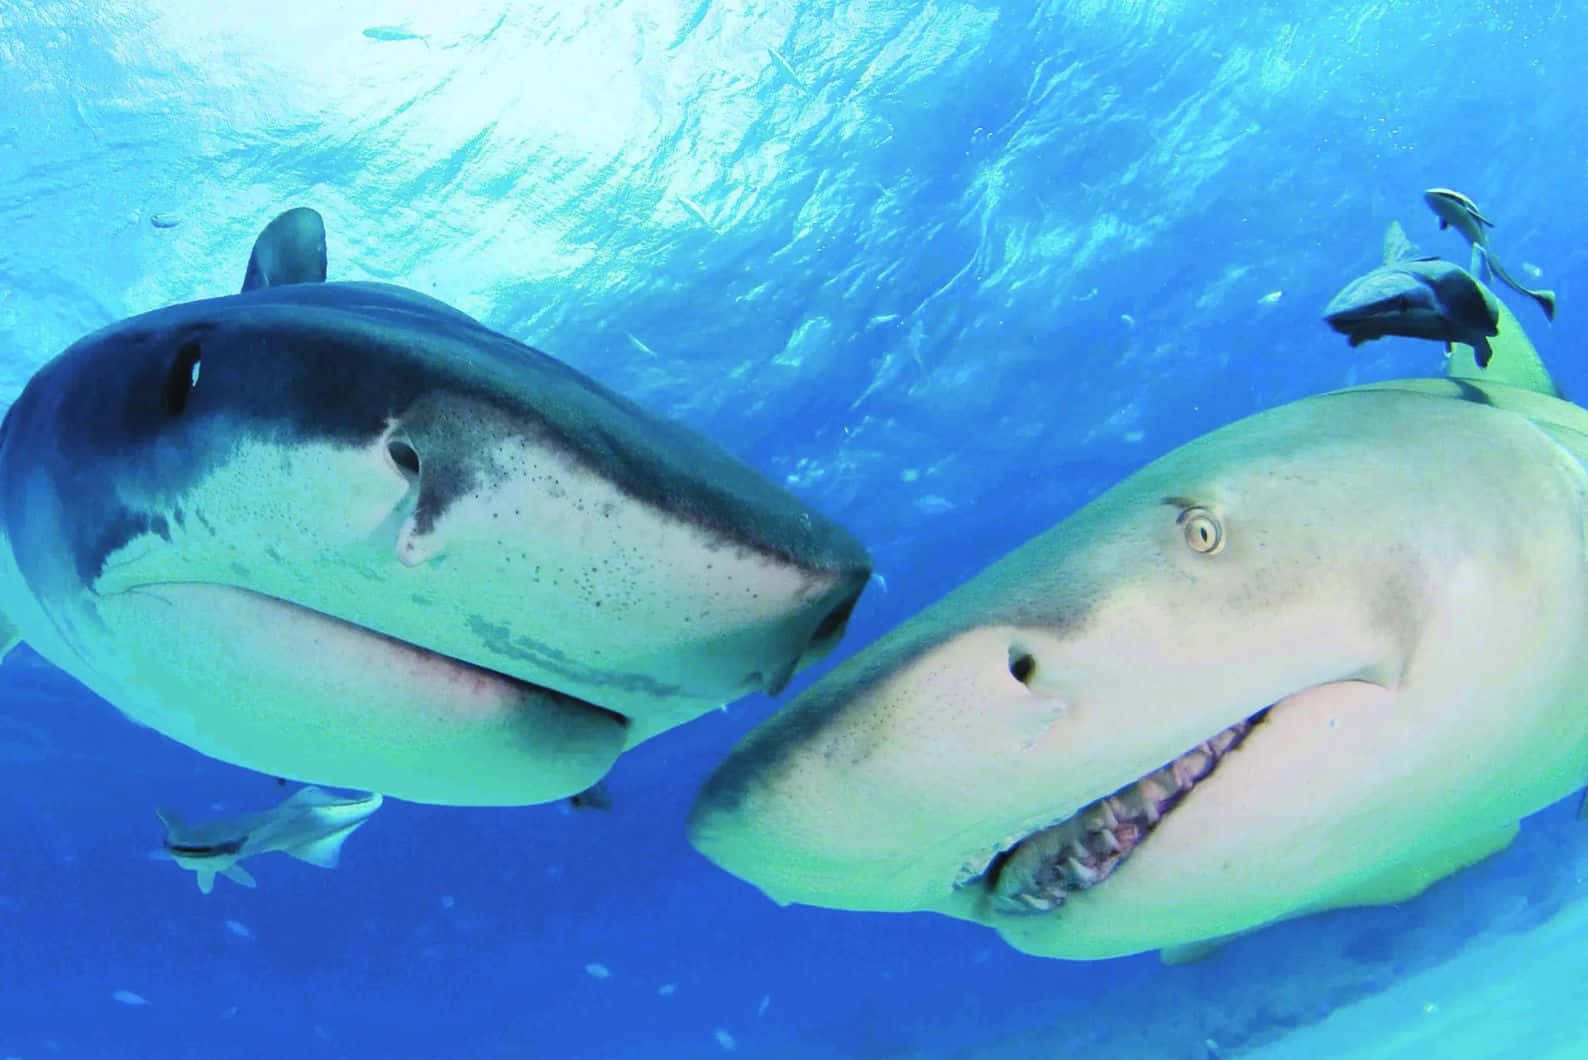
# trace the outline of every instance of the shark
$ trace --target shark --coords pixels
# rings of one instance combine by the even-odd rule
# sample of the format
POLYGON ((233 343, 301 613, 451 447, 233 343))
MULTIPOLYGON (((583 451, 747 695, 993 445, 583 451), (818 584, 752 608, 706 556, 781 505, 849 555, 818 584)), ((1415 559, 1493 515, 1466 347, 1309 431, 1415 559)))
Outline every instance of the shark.
POLYGON ((131 718, 209 756, 275 776, 444 805, 521 805, 555 800, 592 788, 625 749, 755 690, 776 694, 799 668, 825 655, 840 638, 871 569, 865 549, 846 530, 690 428, 655 415, 563 363, 421 293, 388 284, 326 281, 321 220, 293 210, 258 235, 241 292, 155 309, 89 334, 38 370, 0 421, 0 655, 22 641, 131 718))
POLYGON ((1472 199, 1462 193, 1446 188, 1432 188, 1424 192, 1424 200, 1439 220, 1439 229, 1453 229, 1469 242, 1472 249, 1470 270, 1484 280, 1490 271, 1510 288, 1536 302, 1548 320, 1553 321, 1557 302, 1555 291, 1545 289, 1531 289, 1517 282, 1494 256, 1489 244, 1487 230, 1495 225, 1483 214, 1472 199))
POLYGON ((1184 444, 1137 471, 837 666, 739 741, 703 784, 689 818, 689 839, 709 859, 777 901, 859 911, 932 912, 986 925, 1026 953, 1082 961, 1156 950, 1175 961, 1276 922, 1340 908, 1400 902, 1510 844, 1523 818, 1583 787, 1588 758, 1588 411, 1560 398, 1529 345, 1509 336, 1486 367, 1459 346, 1443 377, 1380 382, 1313 396, 1241 419, 1184 444))
POLYGON ((1383 265, 1349 282, 1330 302, 1323 313, 1326 324, 1348 337, 1351 347, 1389 335, 1430 339, 1472 346, 1481 366, 1486 366, 1492 354, 1489 339, 1498 333, 1503 303, 1467 270, 1437 257, 1423 254, 1407 237, 1398 222, 1391 222, 1383 243, 1383 265))
POLYGON ((164 809, 155 811, 167 830, 162 851, 182 868, 195 872, 198 889, 205 894, 211 893, 218 875, 250 888, 257 886, 254 877, 239 864, 245 858, 278 851, 318 867, 335 868, 343 842, 381 807, 383 798, 375 792, 357 796, 338 796, 311 785, 303 787, 272 809, 189 826, 175 812, 164 809))

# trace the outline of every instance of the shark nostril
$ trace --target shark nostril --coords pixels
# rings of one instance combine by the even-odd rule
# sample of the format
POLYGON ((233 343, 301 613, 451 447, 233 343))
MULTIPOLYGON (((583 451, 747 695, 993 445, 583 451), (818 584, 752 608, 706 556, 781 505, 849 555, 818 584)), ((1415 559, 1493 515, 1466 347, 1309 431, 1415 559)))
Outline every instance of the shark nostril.
POLYGON ((1028 686, 1036 671, 1036 662, 1033 655, 1017 647, 1010 647, 1008 667, 1010 675, 1022 684, 1028 686))
POLYGON ((399 439, 392 439, 387 446, 387 452, 394 465, 408 477, 417 477, 420 472, 420 461, 416 450, 408 443, 399 439))

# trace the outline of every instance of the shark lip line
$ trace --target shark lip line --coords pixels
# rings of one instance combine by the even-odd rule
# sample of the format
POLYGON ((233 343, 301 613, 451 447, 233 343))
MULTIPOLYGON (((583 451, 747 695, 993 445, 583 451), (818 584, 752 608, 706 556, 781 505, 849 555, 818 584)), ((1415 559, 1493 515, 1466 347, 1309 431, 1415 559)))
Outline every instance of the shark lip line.
POLYGON ((959 886, 984 885, 991 910, 1003 915, 1040 915, 1058 910, 1072 894, 1095 887, 1107 879, 1199 783, 1214 773, 1225 756, 1239 748, 1272 707, 1267 707, 1224 729, 1156 769, 1063 820, 1024 836, 995 855, 982 873, 959 886))
POLYGON ((400 669, 428 681, 438 681, 458 696, 458 701, 526 700, 532 697, 552 697, 577 703, 591 710, 612 714, 608 709, 544 686, 436 651, 418 644, 277 596, 234 585, 220 583, 164 582, 143 585, 129 591, 141 591, 157 597, 197 589, 203 592, 222 594, 259 611, 256 620, 317 628, 313 641, 317 649, 355 653, 363 665, 384 665, 400 669))

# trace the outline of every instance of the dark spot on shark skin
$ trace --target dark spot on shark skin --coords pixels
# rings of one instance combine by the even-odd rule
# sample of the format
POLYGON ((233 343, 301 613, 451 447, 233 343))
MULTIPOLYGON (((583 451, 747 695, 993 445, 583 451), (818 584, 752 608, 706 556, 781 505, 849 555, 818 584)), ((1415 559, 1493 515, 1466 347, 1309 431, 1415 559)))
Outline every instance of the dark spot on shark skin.
POLYGON ((234 561, 230 565, 230 571, 245 583, 251 578, 251 571, 242 564, 234 561))
POLYGON ((415 593, 410 595, 410 599, 416 604, 422 607, 427 607, 432 606, 434 602, 432 598, 423 594, 415 593))
POLYGON ((469 631, 479 638, 489 650, 501 656, 527 662, 581 684, 610 688, 662 698, 668 698, 682 694, 685 690, 682 686, 666 684, 640 674, 614 673, 575 664, 567 655, 532 638, 514 635, 506 626, 491 622, 480 615, 471 615, 468 624, 469 631))
POLYGON ((271 546, 266 548, 265 553, 266 557, 278 564, 284 564, 285 560, 278 550, 271 546))

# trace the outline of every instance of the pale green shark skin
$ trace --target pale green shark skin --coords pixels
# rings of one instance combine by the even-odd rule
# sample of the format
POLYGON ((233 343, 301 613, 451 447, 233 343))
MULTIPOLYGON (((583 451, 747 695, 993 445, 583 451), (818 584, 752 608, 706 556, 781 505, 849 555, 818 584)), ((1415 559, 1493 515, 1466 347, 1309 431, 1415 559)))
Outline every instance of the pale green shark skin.
POLYGON ((746 738, 706 784, 691 818, 691 839, 705 855, 779 901, 872 911, 930 910, 987 924, 1027 953, 1084 960, 1198 943, 1330 907, 1400 900, 1510 841, 1519 819, 1579 788, 1588 774, 1588 580, 1584 551, 1588 413, 1553 396, 1464 378, 1380 384, 1302 400, 1237 422, 1168 453, 847 661, 746 738), (984 869, 1014 841, 1086 807, 1271 704, 1267 718, 1103 881, 1048 914, 1010 916, 991 907, 984 869), (1204 507, 1222 523, 1224 547, 1209 555, 1192 550, 1178 518, 1190 506, 1204 507), (1035 660, 1024 684, 1010 672, 1016 655, 1035 660))

